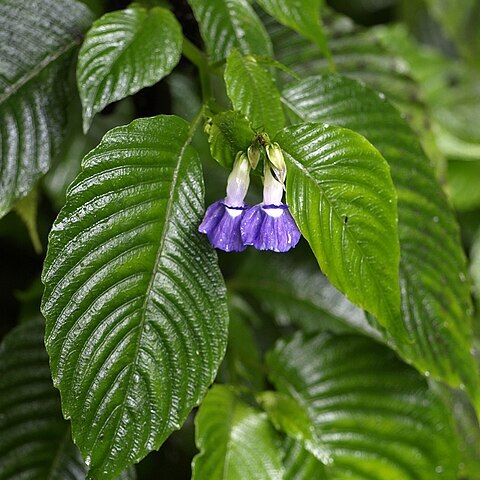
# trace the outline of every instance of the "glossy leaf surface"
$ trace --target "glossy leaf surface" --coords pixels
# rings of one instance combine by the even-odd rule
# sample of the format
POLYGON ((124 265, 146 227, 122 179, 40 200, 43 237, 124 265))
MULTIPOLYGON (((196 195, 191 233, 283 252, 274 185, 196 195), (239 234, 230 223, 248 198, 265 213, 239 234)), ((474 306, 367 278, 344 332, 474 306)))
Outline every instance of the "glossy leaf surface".
POLYGON ((287 202, 304 237, 308 240, 323 272, 331 282, 353 302, 375 315, 381 323, 401 335, 399 326, 400 298, 398 278, 399 246, 397 232, 397 213, 395 192, 387 163, 374 147, 358 134, 346 129, 315 123, 287 127, 275 138, 283 150, 287 164, 287 202))
POLYGON ((330 56, 327 43, 325 32, 320 23, 320 10, 324 0, 291 0, 287 2, 280 0, 257 0, 261 7, 282 24, 296 31, 318 45, 323 54, 328 57, 330 56))
POLYGON ((415 370, 399 361, 391 350, 364 337, 321 335, 308 339, 297 333, 292 340, 279 342, 268 358, 271 380, 279 390, 292 396, 302 405, 313 422, 320 445, 327 450, 333 461, 326 468, 327 478, 377 479, 392 478, 417 480, 446 479, 456 478, 458 465, 458 451, 450 413, 439 398, 429 390, 425 381, 415 370))
POLYGON ((72 56, 91 20, 91 15, 85 6, 73 0, 67 0, 61 3, 55 0, 3 0, 0 4, 0 16, 2 24, 0 34, 0 217, 6 214, 16 201, 26 196, 39 178, 49 169, 52 159, 57 153, 64 137, 70 96, 75 93, 68 79, 72 56))
POLYGON ((407 361, 414 364, 417 368, 453 385, 464 383, 473 391, 477 382, 474 363, 470 355, 471 339, 471 302, 464 255, 461 248, 457 225, 443 193, 434 176, 433 170, 414 135, 395 109, 374 92, 352 80, 336 76, 326 75, 307 79, 284 91, 285 103, 290 107, 295 121, 320 121, 353 129, 362 134, 376 146, 389 163, 398 198, 399 232, 401 252, 400 265, 400 276, 402 300, 402 320, 412 340, 409 344, 399 340, 392 331, 389 339, 391 343, 407 361))
POLYGON ((207 52, 212 62, 218 62, 223 60, 229 55, 232 48, 236 48, 244 54, 272 55, 272 49, 270 40, 261 21, 260 21, 248 0, 188 0, 199 24, 200 31, 206 47, 207 52))
POLYGON ((127 9, 106 14, 94 23, 88 33, 80 51, 77 72, 78 85, 83 107, 84 131, 88 130, 93 116, 107 105, 135 93, 144 87, 153 85, 168 74, 179 61, 182 49, 182 34, 180 26, 172 13, 166 9, 157 7, 148 10, 134 6, 127 9))
POLYGON ((196 443, 201 452, 193 460, 193 480, 241 480, 258 478, 264 480, 283 480, 283 467, 281 461, 281 453, 276 444, 276 434, 269 422, 265 413, 253 408, 236 396, 235 392, 228 387, 216 385, 208 393, 196 417, 196 443))
POLYGON ((203 212, 203 182, 198 156, 189 144, 191 140, 187 122, 173 115, 134 120, 130 125, 111 130, 97 147, 84 158, 81 172, 69 189, 66 204, 52 227, 43 276, 45 287, 42 309, 47 320, 46 341, 54 382, 61 391, 63 412, 72 422, 73 436, 90 467, 89 478, 112 478, 128 465, 139 461, 150 451, 158 448, 171 433, 182 425, 193 406, 199 403, 215 376, 226 347, 228 317, 226 308, 225 289, 214 251, 197 231, 203 212))
MULTIPOLYGON (((408 63, 392 51, 384 47, 381 36, 376 28, 363 29, 357 25, 349 18, 326 8, 323 16, 326 30, 329 37, 329 46, 335 63, 336 71, 342 74, 362 81, 376 90, 383 92, 392 101, 399 105, 416 104, 420 101, 418 87, 412 79, 408 63)), ((328 63, 323 57, 318 47, 296 33, 270 18, 265 18, 266 28, 271 36, 276 58, 303 77, 319 74, 327 73, 328 63)), ((286 81, 291 82, 291 79, 285 76, 286 81)))
POLYGON ((69 423, 62 418, 59 395, 52 384, 48 362, 48 357, 43 343, 44 329, 43 319, 33 319, 19 325, 5 337, 0 348, 0 480, 14 480, 19 478, 32 479, 65 480, 84 480, 87 469, 78 450, 72 442, 69 423))
POLYGON ((285 125, 284 116, 280 99, 280 95, 276 87, 275 82, 268 70, 263 67, 251 56, 242 56, 237 50, 233 50, 227 60, 227 65, 225 71, 225 81, 228 95, 234 108, 246 116, 255 130, 264 130, 272 136, 285 125))
POLYGON ((323 450, 317 437, 315 431, 313 424, 306 411, 292 396, 282 393, 269 391, 259 393, 256 397, 257 400, 268 415, 270 420, 277 430, 284 432, 291 438, 302 443, 306 450, 324 463, 328 463, 330 460, 329 455, 323 450))
POLYGON ((285 453, 284 457, 285 475, 284 480, 325 480, 328 478, 325 472, 325 466, 303 447, 301 443, 287 438, 284 447, 285 453))
POLYGON ((249 258, 245 261, 234 277, 229 280, 229 288, 248 298, 252 298, 264 313, 273 317, 280 326, 294 326, 308 332, 317 332, 325 330, 346 333, 361 332, 371 336, 380 337, 379 333, 368 324, 364 311, 350 302, 334 287, 320 271, 313 256, 303 257, 292 252, 285 256, 279 257, 276 253, 268 254, 264 252, 250 252, 249 258))

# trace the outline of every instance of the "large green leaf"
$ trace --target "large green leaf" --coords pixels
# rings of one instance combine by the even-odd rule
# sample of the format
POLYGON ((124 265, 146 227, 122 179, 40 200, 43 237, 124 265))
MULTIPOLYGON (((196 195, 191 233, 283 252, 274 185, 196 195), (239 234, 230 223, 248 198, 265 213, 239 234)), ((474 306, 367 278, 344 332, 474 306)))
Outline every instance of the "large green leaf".
POLYGON ((74 439, 90 467, 89 478, 112 478, 128 465, 137 462, 150 451, 158 448, 171 433, 182 425, 193 406, 198 404, 215 376, 226 346, 228 316, 226 306, 225 289, 214 252, 197 230, 203 211, 203 186, 200 162, 190 143, 192 135, 185 120, 172 116, 159 116, 135 121, 128 126, 116 128, 107 133, 100 145, 85 157, 80 174, 69 188, 66 203, 52 227, 43 275, 45 287, 42 309, 47 321, 46 340, 54 382, 61 392, 63 413, 71 419, 74 439))
POLYGON ((233 278, 229 279, 228 285, 230 290, 238 292, 249 299, 253 299, 263 312, 273 317, 280 326, 297 326, 308 332, 317 332, 325 330, 346 333, 361 333, 380 338, 380 333, 369 325, 364 311, 351 303, 336 289, 332 286, 318 268, 312 255, 304 256, 295 251, 280 257, 274 253, 252 251, 233 278))
POLYGON ((56 0, 1 0, 0 5, 0 16, 2 24, 0 31, 0 158, 0 217, 6 214, 16 201, 26 196, 38 179, 49 169, 52 158, 56 155, 65 133, 69 97, 75 93, 68 79, 72 56, 91 20, 89 12, 85 6, 73 0, 66 0, 60 3, 56 0))
POLYGON ((270 377, 277 389, 294 397, 302 405, 313 422, 319 443, 330 454, 332 462, 327 469, 327 478, 427 480, 456 478, 458 463, 458 451, 451 415, 442 402, 428 387, 425 381, 415 370, 399 361, 391 350, 364 337, 354 336, 333 336, 325 334, 309 339, 297 334, 291 341, 280 341, 268 357, 270 377))
POLYGON ((296 442, 287 437, 284 448, 285 450, 284 460, 285 472, 284 480, 324 480, 328 478, 326 475, 324 465, 305 449, 300 442, 296 442))
POLYGON ((255 132, 252 130, 248 121, 241 113, 233 111, 225 111, 214 116, 211 120, 207 128, 209 137, 210 151, 213 158, 220 164, 228 169, 232 168, 237 153, 240 151, 246 152, 255 137, 255 132))
POLYGON ((315 43, 316 43, 322 52, 326 57, 330 57, 325 32, 320 23, 320 10, 324 0, 291 0, 287 2, 283 0, 257 0, 261 7, 282 24, 296 31, 315 43))
MULTIPOLYGON (((398 50, 396 38, 388 42, 385 38, 386 27, 374 27, 366 29, 353 23, 351 19, 326 8, 323 17, 329 40, 329 45, 337 72, 363 82, 370 87, 386 95, 389 100, 404 113, 406 119, 419 134, 423 145, 431 159, 438 165, 439 175, 444 174, 445 160, 438 150, 431 126, 431 119, 427 116, 423 93, 417 82, 416 67, 409 64, 398 50)), ((290 67, 303 77, 330 72, 330 66, 316 46, 292 31, 275 22, 270 18, 266 18, 266 26, 271 36, 275 51, 276 58, 290 67)), ((290 83, 291 79, 284 75, 284 80, 290 83)), ((445 88, 441 94, 445 95, 445 88)), ((389 31, 394 29, 389 26, 389 31)))
MULTIPOLYGON (((329 44, 337 71, 344 75, 352 77, 362 81, 373 88, 386 94, 389 99, 400 105, 415 104, 419 101, 418 87, 412 79, 408 63, 391 51, 386 49, 376 28, 365 29, 355 25, 351 19, 341 15, 326 8, 324 17, 325 25, 329 38, 329 44)), ((272 18, 267 17, 264 19, 267 30, 271 36, 276 58, 303 77, 316 74, 325 73, 328 68, 328 64, 318 47, 300 36, 295 32, 275 22, 272 18)), ((290 82, 291 78, 285 76, 286 80, 290 82)))
POLYGON ((275 137, 284 152, 288 170, 287 183, 287 202, 304 237, 308 240, 323 272, 331 282, 353 302, 375 315, 381 324, 401 336, 400 307, 400 295, 398 278, 399 246, 397 231, 397 209, 395 192, 387 163, 374 147, 358 134, 346 129, 318 123, 310 123, 288 127, 275 137))
POLYGON ((47 354, 43 343, 44 325, 42 318, 24 322, 17 327, 3 340, 0 350, 0 476, 1 480, 24 478, 28 479, 69 480, 80 480, 85 478, 86 468, 77 449, 71 439, 69 423, 62 418, 58 393, 54 388, 51 380, 47 354))
POLYGON ((237 49, 244 54, 272 55, 272 46, 268 35, 248 0, 188 0, 199 24, 201 34, 206 46, 206 50, 212 62, 217 62, 226 58, 233 47, 237 49))
POLYGON ((432 169, 415 136, 394 108, 372 91, 352 80, 331 75, 308 78, 284 91, 284 101, 292 109, 294 121, 320 121, 353 129, 364 135, 382 152, 389 164, 398 196, 399 232, 401 252, 400 265, 400 276, 402 299, 402 317, 405 327, 413 341, 409 343, 402 342, 394 335, 389 335, 389 343, 397 349, 404 358, 421 370, 454 386, 464 383, 473 391, 477 389, 477 379, 473 360, 470 355, 471 337, 471 302, 464 255, 460 245, 458 227, 439 185, 436 181, 432 169))
POLYGON ((180 26, 172 13, 164 8, 156 7, 149 10, 136 6, 106 14, 95 22, 87 34, 79 54, 77 70, 77 80, 83 107, 84 131, 88 130, 93 116, 107 105, 134 93, 147 86, 151 86, 170 73, 180 59, 182 48, 182 34, 180 26))
POLYGON ((458 440, 460 453, 460 461, 458 478, 472 480, 480 480, 480 427, 476 413, 467 395, 460 390, 452 388, 438 382, 430 381, 429 386, 437 392, 453 415, 455 428, 458 440))
MULTIPOLYGON (((53 387, 44 342, 45 323, 42 317, 38 316, 25 321, 6 336, 0 347, 0 479, 5 480, 9 479, 84 480, 87 472, 87 468, 71 438, 70 424, 62 416, 58 391, 53 387)), ((117 480, 132 480, 136 478, 135 469, 131 467, 120 474, 117 480)))
POLYGON ((225 81, 228 95, 235 109, 244 114, 250 121, 254 129, 263 130, 272 135, 285 126, 285 121, 279 94, 272 76, 268 70, 261 66, 253 56, 242 56, 235 48, 228 57, 225 72, 225 81))
POLYGON ((243 480, 248 479, 279 480, 283 479, 283 470, 280 451, 277 447, 275 431, 269 422, 266 414, 250 406, 239 398, 232 389, 226 386, 215 385, 209 392, 201 406, 195 420, 196 426, 196 443, 201 452, 193 460, 193 480, 243 480))
POLYGON ((300 405, 294 397, 283 393, 271 391, 268 391, 257 394, 256 398, 268 415, 270 420, 277 430, 284 432, 291 438, 297 441, 301 441, 304 448, 321 461, 327 463, 330 461, 329 455, 324 451, 317 436, 311 419, 302 405, 300 405))
POLYGON ((229 331, 228 344, 225 358, 219 376, 225 379, 226 383, 245 385, 254 390, 261 390, 265 388, 265 375, 260 350, 251 327, 248 322, 252 320, 252 311, 239 297, 229 295, 229 331))

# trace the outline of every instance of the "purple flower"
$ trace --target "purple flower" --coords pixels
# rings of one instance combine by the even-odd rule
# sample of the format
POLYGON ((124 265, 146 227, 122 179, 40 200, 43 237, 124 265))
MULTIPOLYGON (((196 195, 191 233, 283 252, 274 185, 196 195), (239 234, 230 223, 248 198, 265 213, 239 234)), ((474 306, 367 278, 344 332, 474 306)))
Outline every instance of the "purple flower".
POLYGON ((229 252, 234 251, 239 252, 245 250, 246 247, 242 241, 240 229, 240 225, 246 211, 249 207, 247 205, 239 206, 229 206, 223 200, 219 200, 208 207, 203 220, 199 228, 199 232, 207 234, 209 240, 213 247, 229 252))
POLYGON ((250 167, 248 159, 245 153, 239 153, 236 159, 232 170, 227 181, 226 196, 224 200, 219 200, 208 207, 203 220, 199 228, 199 232, 207 234, 209 240, 213 247, 229 252, 234 251, 239 252, 245 250, 246 246, 242 243, 240 228, 241 221, 246 211, 249 207, 244 203, 244 199, 248 190, 250 167))
POLYGON ((276 205, 267 205, 259 204, 249 209, 244 216, 240 227, 242 239, 245 245, 252 245, 259 250, 271 250, 277 252, 285 252, 296 246, 301 236, 300 232, 293 218, 290 213, 288 206, 284 204, 276 205))
POLYGON ((286 166, 280 146, 275 143, 267 146, 266 150, 269 163, 265 163, 264 176, 263 203, 253 207, 245 214, 240 227, 243 243, 247 245, 252 245, 259 250, 271 250, 277 252, 285 252, 296 246, 301 236, 300 232, 289 210, 288 206, 282 203, 282 199, 286 174, 286 166))

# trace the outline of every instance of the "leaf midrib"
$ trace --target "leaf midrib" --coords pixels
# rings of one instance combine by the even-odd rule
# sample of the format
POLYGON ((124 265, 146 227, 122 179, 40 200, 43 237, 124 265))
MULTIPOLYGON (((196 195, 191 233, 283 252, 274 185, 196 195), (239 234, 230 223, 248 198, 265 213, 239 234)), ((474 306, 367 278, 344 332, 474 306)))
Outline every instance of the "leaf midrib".
MULTIPOLYGON (((165 215, 164 226, 160 240, 152 270, 152 274, 145 293, 145 298, 141 310, 141 315, 139 325, 139 333, 137 337, 137 342, 135 346, 135 351, 133 355, 133 363, 128 374, 128 379, 126 389, 126 398, 132 386, 132 380, 139 365, 137 365, 142 338, 145 331, 147 305, 150 300, 150 296, 160 263, 161 261, 166 238, 169 231, 170 218, 174 202, 174 195, 178 182, 179 173, 185 151, 191 140, 190 138, 187 138, 180 151, 173 175, 168 198, 169 200, 165 215)), ((115 432, 112 436, 112 442, 117 439, 118 430, 122 421, 127 401, 123 399, 119 419, 115 428, 115 432)))
MULTIPOLYGON (((151 293, 161 259, 167 235, 169 231, 170 220, 174 202, 174 193, 178 183, 180 167, 181 167, 185 152, 193 137, 195 124, 194 122, 179 153, 176 166, 174 171, 168 199, 170 199, 165 216, 164 225, 156 257, 153 265, 151 278, 145 294, 145 298, 141 310, 141 316, 139 324, 139 332, 133 357, 133 363, 128 374, 126 390, 127 394, 131 390, 132 380, 138 367, 137 363, 138 361, 141 342, 145 330, 147 303, 149 302, 151 293)), ((127 402, 124 400, 121 405, 121 409, 119 414, 114 433, 111 438, 110 444, 116 440, 119 428, 123 418, 127 402)), ((110 455, 104 462, 110 460, 110 455)))
MULTIPOLYGON (((110 65, 105 65, 106 69, 104 72, 105 74, 100 82, 96 82, 96 87, 93 91, 91 107, 96 107, 98 93, 104 86, 108 75, 118 68, 118 64, 120 60, 132 46, 135 42, 142 28, 149 18, 151 12, 146 12, 145 16, 142 20, 137 17, 133 19, 134 27, 132 38, 127 39, 126 43, 120 48, 113 50, 118 52, 117 54, 113 53, 113 60, 110 65)), ((133 13, 139 13, 137 8, 131 8, 127 10, 133 10, 133 13)))
POLYGON ((0 95, 0 106, 7 100, 18 92, 24 86, 52 64, 64 54, 80 43, 80 39, 74 39, 49 55, 48 55, 31 70, 27 74, 22 76, 18 79, 0 95))

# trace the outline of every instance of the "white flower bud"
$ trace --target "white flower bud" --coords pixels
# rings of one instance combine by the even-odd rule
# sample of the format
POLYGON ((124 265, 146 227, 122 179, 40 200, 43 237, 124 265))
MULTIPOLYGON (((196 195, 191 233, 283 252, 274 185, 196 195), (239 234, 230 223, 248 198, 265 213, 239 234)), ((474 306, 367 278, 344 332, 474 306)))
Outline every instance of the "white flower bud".
POLYGON ((257 167, 260 157, 260 150, 258 146, 259 145, 250 145, 248 148, 247 152, 248 158, 250 162, 251 168, 254 169, 257 167))
POLYGON ((244 205, 244 199, 248 191, 250 180, 250 164, 246 154, 240 151, 237 155, 233 168, 228 178, 227 185, 225 203, 232 207, 240 207, 244 205))
POLYGON ((273 168, 276 177, 281 183, 285 183, 286 173, 286 165, 282 151, 279 145, 275 142, 266 146, 266 150, 267 156, 273 168))

